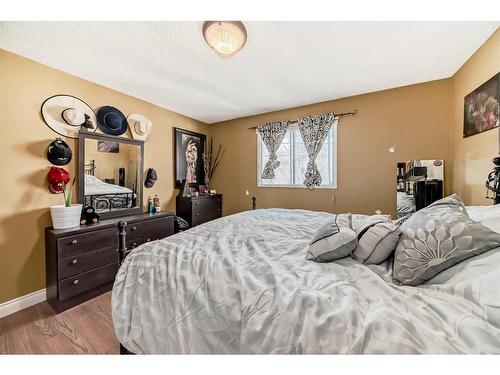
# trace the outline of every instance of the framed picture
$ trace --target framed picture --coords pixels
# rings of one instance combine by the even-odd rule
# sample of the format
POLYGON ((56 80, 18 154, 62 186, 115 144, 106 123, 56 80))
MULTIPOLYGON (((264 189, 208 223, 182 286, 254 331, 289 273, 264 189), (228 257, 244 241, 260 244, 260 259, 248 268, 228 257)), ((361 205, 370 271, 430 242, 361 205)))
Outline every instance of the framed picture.
POLYGON ((500 95, 500 72, 469 94, 464 99, 464 121, 463 138, 468 137, 489 130, 499 127, 499 117, 500 113, 499 109, 500 95))
POLYGON ((185 179, 190 186, 197 186, 204 183, 203 155, 206 137, 205 135, 178 128, 174 128, 174 148, 175 170, 174 174, 175 178, 175 185, 180 187, 182 180, 185 179))
POLYGON ((119 153, 119 142, 117 141, 108 141, 98 140, 97 147, 97 152, 115 153, 119 153))

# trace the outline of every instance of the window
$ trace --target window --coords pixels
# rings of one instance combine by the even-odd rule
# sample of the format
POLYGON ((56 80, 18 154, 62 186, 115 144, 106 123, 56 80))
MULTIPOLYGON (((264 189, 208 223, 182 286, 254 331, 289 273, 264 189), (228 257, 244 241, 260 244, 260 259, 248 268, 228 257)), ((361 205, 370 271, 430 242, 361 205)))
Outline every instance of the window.
MULTIPOLYGON (((309 159, 298 126, 292 126, 289 129, 277 153, 280 165, 275 171, 275 179, 262 179, 261 175, 269 154, 258 132, 257 133, 257 185, 260 187, 303 187, 304 176, 309 159)), ((322 177, 322 182, 320 188, 336 188, 336 126, 332 126, 319 154, 316 159, 316 163, 319 171, 322 177)))

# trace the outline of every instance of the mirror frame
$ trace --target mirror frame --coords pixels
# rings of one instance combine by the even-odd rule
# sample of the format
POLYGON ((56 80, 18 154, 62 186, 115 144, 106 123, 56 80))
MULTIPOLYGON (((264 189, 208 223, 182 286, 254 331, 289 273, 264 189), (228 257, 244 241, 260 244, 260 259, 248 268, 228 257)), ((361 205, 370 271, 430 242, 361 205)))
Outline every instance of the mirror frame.
POLYGON ((113 141, 128 144, 136 145, 140 147, 141 160, 138 168, 140 185, 138 182, 138 189, 140 186, 140 194, 137 190, 137 197, 139 201, 138 207, 124 209, 115 211, 103 212, 99 213, 102 219, 122 217, 145 212, 144 211, 143 198, 144 187, 143 189, 144 173, 144 142, 139 140, 102 134, 91 133, 83 130, 79 131, 78 152, 78 199, 81 204, 85 204, 84 176, 85 152, 85 140, 88 139, 98 140, 113 141))

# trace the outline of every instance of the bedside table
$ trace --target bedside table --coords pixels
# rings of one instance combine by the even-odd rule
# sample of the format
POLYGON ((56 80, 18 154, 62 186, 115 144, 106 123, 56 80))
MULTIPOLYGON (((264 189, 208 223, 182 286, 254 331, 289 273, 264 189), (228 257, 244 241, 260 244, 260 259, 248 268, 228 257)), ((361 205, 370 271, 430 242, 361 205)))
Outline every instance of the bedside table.
POLYGON ((206 195, 194 197, 176 197, 176 215, 187 221, 191 227, 193 227, 218 218, 222 217, 222 194, 216 194, 212 195, 206 195))

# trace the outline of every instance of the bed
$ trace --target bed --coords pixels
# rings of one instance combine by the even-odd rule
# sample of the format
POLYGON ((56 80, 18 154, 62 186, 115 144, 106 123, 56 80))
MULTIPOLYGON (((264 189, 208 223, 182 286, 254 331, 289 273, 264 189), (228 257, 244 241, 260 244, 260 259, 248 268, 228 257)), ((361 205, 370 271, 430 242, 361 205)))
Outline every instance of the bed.
POLYGON ((414 213, 416 211, 416 207, 415 200, 414 196, 406 193, 407 192, 402 192, 398 191, 397 194, 397 214, 398 218, 414 213))
MULTIPOLYGON (((392 259, 378 265, 366 266, 348 257, 328 264, 306 261, 305 251, 313 233, 331 214, 301 210, 259 209, 221 218, 159 241, 145 244, 133 250, 123 263, 117 275, 112 294, 112 313, 117 337, 126 349, 134 353, 190 353, 194 354, 223 353, 444 353, 500 353, 500 248, 469 259, 439 274, 427 283, 417 287, 395 285, 391 279, 392 259)), ((366 216, 353 215, 353 225, 366 216)))
POLYGON ((101 212, 110 211, 111 209, 128 208, 132 207, 134 203, 134 194, 133 190, 123 186, 107 183, 90 174, 85 174, 85 205, 95 207, 97 212, 101 212))

